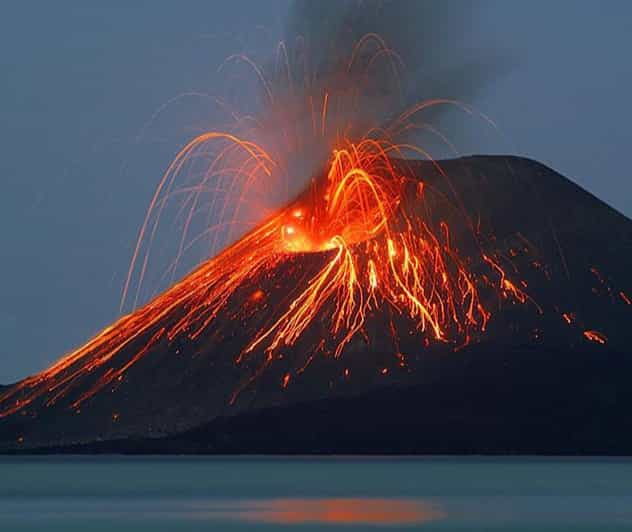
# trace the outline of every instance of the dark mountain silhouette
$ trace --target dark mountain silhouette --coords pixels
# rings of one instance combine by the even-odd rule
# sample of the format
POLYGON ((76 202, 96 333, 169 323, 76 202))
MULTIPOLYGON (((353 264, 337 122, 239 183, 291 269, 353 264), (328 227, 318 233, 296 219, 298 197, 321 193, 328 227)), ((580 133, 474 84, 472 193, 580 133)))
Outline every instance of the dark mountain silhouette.
POLYGON ((577 350, 571 358, 566 351, 528 347, 494 350, 488 346, 477 346, 450 360, 440 356, 429 361, 418 383, 411 386, 391 386, 349 397, 338 397, 253 411, 230 417, 221 417, 188 431, 158 439, 133 438, 41 449, 37 452, 88 453, 150 453, 297 454, 312 453, 335 454, 478 454, 625 455, 632 449, 632 422, 626 412, 632 400, 628 377, 632 369, 632 359, 626 354, 592 348, 577 350))
MULTIPOLYGON (((69 405, 114 366, 114 362, 74 381, 68 396, 47 407, 46 397, 0 420, 0 444, 4 450, 95 452, 482 453, 632 454, 632 428, 628 413, 632 400, 627 381, 632 369, 632 307, 629 296, 632 292, 632 222, 567 179, 536 162, 518 157, 470 157, 440 162, 444 175, 430 162, 399 161, 402 171, 423 180, 428 191, 424 214, 432 221, 447 220, 455 246, 464 257, 476 257, 479 246, 501 257, 530 298, 524 303, 488 300, 493 315, 484 334, 462 349, 442 344, 421 345, 418 338, 401 335, 397 347, 408 357, 405 367, 398 363, 384 314, 367 322, 367 337, 352 341, 340 360, 316 356, 307 371, 285 388, 280 384, 288 367, 283 361, 267 370, 230 405, 228 397, 255 365, 235 366, 234 359, 248 334, 266 317, 255 311, 239 321, 234 318, 254 289, 264 285, 271 306, 286 295, 288 286, 302 281, 301 273, 321 261, 320 253, 296 255, 265 279, 255 279, 239 289, 206 332, 194 341, 177 344, 158 343, 118 381, 73 410, 69 405)), ((317 323, 284 355, 287 361, 300 356, 327 330, 317 323)), ((117 354, 116 367, 133 358, 146 337, 117 354)), ((479 265, 473 258, 470 266, 475 272, 479 265)))

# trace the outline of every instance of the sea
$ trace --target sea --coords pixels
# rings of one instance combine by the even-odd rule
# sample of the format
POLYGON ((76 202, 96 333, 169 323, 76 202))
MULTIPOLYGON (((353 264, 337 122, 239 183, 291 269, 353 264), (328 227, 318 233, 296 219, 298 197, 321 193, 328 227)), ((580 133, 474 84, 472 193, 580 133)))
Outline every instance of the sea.
POLYGON ((632 459, 615 458, 443 457, 200 457, 160 456, 142 457, 108 456, 0 457, 0 531, 119 531, 325 531, 380 530, 501 531, 589 531, 632 530, 632 459))

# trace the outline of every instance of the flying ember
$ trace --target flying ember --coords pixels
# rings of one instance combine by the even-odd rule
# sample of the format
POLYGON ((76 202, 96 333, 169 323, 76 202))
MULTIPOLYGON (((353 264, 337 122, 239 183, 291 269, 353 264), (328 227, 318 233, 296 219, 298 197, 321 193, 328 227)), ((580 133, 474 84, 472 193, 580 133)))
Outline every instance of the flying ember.
MULTIPOLYGON (((210 331, 223 331, 228 325, 217 317, 229 309, 234 323, 247 321, 240 347, 229 354, 238 367, 256 359, 254 371, 245 371, 240 383, 226 401, 232 403, 247 386, 256 386, 256 379, 302 339, 311 358, 320 356, 341 360, 352 341, 367 337, 370 320, 377 315, 398 316, 389 329, 396 350, 402 322, 415 334, 420 350, 434 342, 458 349, 484 334, 492 314, 480 291, 490 289, 500 298, 526 304, 530 299, 493 256, 480 250, 477 256, 462 257, 453 245, 448 221, 429 218, 424 180, 405 173, 405 154, 427 155, 411 142, 397 142, 398 135, 415 127, 414 117, 429 107, 450 103, 443 101, 424 102, 404 112, 386 128, 369 125, 362 134, 348 116, 350 107, 362 108, 359 88, 338 84, 331 88, 316 84, 301 92, 301 97, 282 101, 269 95, 270 109, 294 116, 297 107, 308 109, 308 138, 299 142, 288 132, 286 153, 303 153, 313 142, 330 147, 322 167, 297 195, 172 286, 42 372, 19 383, 0 396, 0 416, 6 416, 36 405, 53 406, 64 397, 75 410, 103 389, 113 389, 140 360, 151 355, 154 347, 168 345, 175 356, 183 342, 194 342, 210 331), (294 267, 294 258, 308 254, 314 257, 292 280, 276 279, 280 273, 294 267), (286 295, 273 301, 268 297, 272 277, 286 295)), ((124 301, 129 295, 135 274, 142 283, 161 215, 172 197, 184 197, 181 209, 183 230, 174 265, 197 238, 226 234, 241 224, 263 190, 281 188, 292 168, 278 149, 265 147, 249 129, 244 133, 211 131, 194 138, 179 152, 159 183, 142 226, 124 289, 124 301), (212 213, 215 219, 196 237, 189 235, 199 212, 212 213)), ((358 43, 344 69, 347 73, 385 57, 394 65, 396 56, 378 37, 369 35, 358 43)), ((301 359, 283 377, 281 384, 285 389, 306 366, 301 359)), ((591 332, 589 339, 605 343, 605 338, 591 332)))

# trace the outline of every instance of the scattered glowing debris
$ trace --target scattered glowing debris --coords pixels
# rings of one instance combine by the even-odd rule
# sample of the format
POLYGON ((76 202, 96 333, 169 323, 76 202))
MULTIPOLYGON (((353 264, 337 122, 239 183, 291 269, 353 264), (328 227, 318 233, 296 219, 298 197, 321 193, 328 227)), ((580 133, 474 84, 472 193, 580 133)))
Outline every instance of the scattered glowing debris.
POLYGON ((607 343, 607 337, 602 333, 598 331, 592 330, 587 330, 582 334, 589 340, 603 345, 607 343))
MULTIPOLYGON (((277 281, 276 288, 286 291, 283 299, 248 336, 241 352, 230 353, 237 364, 253 354, 263 355, 260 367, 244 378, 230 401, 278 358, 278 351, 294 345, 315 322, 328 329, 326 350, 323 343, 307 346, 312 353, 307 363, 297 362, 293 372, 301 373, 315 355, 332 354, 336 360, 355 337, 364 335, 369 315, 379 311, 394 312, 411 322, 421 347, 441 342, 460 348, 485 331, 492 314, 485 306, 479 293, 480 277, 486 278, 499 295, 513 303, 534 302, 505 271, 494 253, 483 255, 482 267, 470 268, 480 257, 463 258, 452 244, 448 222, 433 223, 426 214, 423 181, 404 176, 393 161, 405 152, 428 157, 425 151, 410 144, 397 144, 393 139, 415 126, 414 116, 431 106, 451 103, 443 99, 421 102, 399 116, 387 129, 362 131, 347 136, 347 123, 335 132, 331 112, 341 106, 340 95, 334 90, 324 92, 321 112, 312 112, 314 139, 320 142, 325 134, 333 133, 325 175, 313 181, 300 197, 282 208, 152 300, 120 319, 37 375, 31 376, 0 394, 0 417, 8 416, 33 403, 53 406, 83 382, 70 407, 75 409, 102 390, 124 380, 124 375, 154 348, 180 341, 193 342, 218 323, 216 319, 244 284, 267 276, 280 265, 291 263, 293 254, 323 252, 321 269, 307 273, 298 285, 277 281)), ((141 227, 124 286, 122 304, 130 297, 131 284, 137 279, 136 306, 155 234, 166 202, 178 191, 190 194, 184 202, 185 221, 175 265, 190 242, 191 217, 203 210, 200 198, 203 191, 231 189, 235 196, 214 193, 208 208, 228 213, 219 224, 208 228, 209 232, 240 222, 239 213, 252 208, 243 197, 248 191, 287 185, 290 177, 282 172, 289 166, 282 156, 249 139, 262 135, 209 131, 194 138, 178 152, 157 186, 141 227), (200 161, 209 162, 197 183, 190 183, 200 161)), ((360 40, 353 52, 353 62, 366 55, 371 63, 392 53, 379 37, 371 34, 360 40), (378 46, 373 52, 363 46, 378 46)), ((248 298, 257 302, 267 295, 258 288, 248 298)), ((240 308, 229 315, 231 320, 245 319, 240 308)), ((289 372, 283 379, 283 388, 290 382, 289 372)), ((395 342, 399 332, 392 327, 395 342)))
POLYGON ((625 292, 621 291, 620 290, 619 294, 622 300, 628 305, 632 305, 632 300, 627 296, 625 292))
POLYGON ((261 300, 265 297, 265 293, 262 289, 258 289, 252 293, 250 297, 250 301, 256 302, 261 300))

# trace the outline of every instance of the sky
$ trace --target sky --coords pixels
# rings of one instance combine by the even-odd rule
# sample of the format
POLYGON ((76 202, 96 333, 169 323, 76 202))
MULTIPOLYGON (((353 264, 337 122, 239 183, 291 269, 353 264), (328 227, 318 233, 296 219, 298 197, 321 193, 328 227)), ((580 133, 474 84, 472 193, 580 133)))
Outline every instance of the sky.
MULTIPOLYGON (((174 97, 185 94, 227 92, 226 73, 217 69, 228 55, 243 52, 263 55, 282 37, 291 0, 171 1, 113 1, 99 4, 68 0, 61 2, 15 2, 4 7, 0 28, 0 266, 2 274, 0 316, 0 383, 9 383, 41 369, 92 336, 118 316, 121 291, 138 229, 157 181, 179 147, 197 132, 213 127, 217 116, 202 98, 192 97, 167 105, 174 97)), ((499 68, 466 93, 468 102, 495 122, 497 129, 456 114, 442 118, 461 153, 509 153, 532 157, 555 169, 625 214, 632 217, 632 185, 627 168, 632 110, 628 97, 632 92, 632 2, 622 1, 534 0, 529 2, 481 0, 461 3, 468 11, 453 14, 457 24, 444 17, 436 32, 437 45, 475 62, 480 58, 493 58, 499 68)), ((232 85, 229 89, 247 98, 253 87, 232 85)), ((420 22, 408 17, 400 22, 408 28, 420 22)), ((465 76, 463 86, 475 81, 465 76)))

